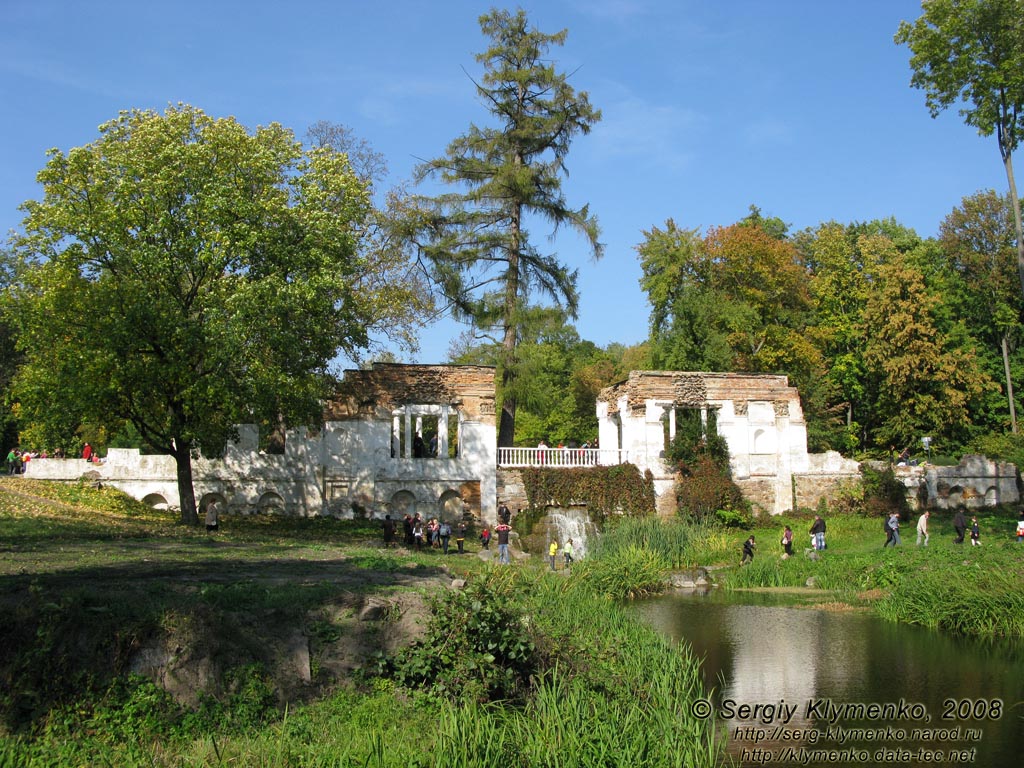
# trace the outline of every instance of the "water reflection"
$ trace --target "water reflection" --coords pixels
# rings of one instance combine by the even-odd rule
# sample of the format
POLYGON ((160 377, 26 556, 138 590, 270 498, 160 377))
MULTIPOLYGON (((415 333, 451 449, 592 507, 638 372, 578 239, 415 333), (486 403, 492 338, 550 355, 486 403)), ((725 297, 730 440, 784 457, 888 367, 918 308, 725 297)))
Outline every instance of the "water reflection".
POLYGON ((644 621, 672 639, 688 641, 703 660, 704 683, 715 689, 716 712, 729 715, 722 723, 729 731, 730 753, 742 764, 796 765, 833 765, 867 757, 870 762, 889 761, 952 765, 968 761, 978 765, 1020 765, 1018 748, 1024 735, 1024 659, 1019 647, 999 646, 949 637, 917 628, 891 624, 864 613, 825 611, 804 606, 779 604, 778 596, 747 593, 740 595, 713 590, 707 593, 672 595, 636 605, 644 621), (950 702, 982 701, 977 713, 998 698, 1004 702, 998 719, 950 716, 950 702), (895 704, 885 718, 858 712, 841 712, 848 704, 895 704), (909 707, 917 703, 930 719, 914 720, 909 707), (943 734, 915 730, 957 727, 961 730, 943 734), (869 730, 895 728, 886 739, 869 730), (855 729, 868 731, 866 739, 850 738, 855 729), (806 759, 816 749, 821 760, 806 759), (973 759, 958 753, 973 750, 973 759), (838 753, 825 757, 823 750, 834 750, 838 753))

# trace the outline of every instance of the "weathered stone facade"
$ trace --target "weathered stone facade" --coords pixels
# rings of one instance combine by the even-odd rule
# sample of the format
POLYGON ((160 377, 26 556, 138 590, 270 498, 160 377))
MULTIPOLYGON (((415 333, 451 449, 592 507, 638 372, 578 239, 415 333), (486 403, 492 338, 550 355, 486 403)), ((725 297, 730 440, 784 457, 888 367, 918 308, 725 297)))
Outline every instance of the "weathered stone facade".
MULTIPOLYGON (((222 459, 196 459, 193 468, 195 493, 201 507, 211 499, 222 500, 228 513, 281 512, 298 515, 373 516, 419 511, 426 517, 443 514, 452 519, 468 512, 492 521, 495 516, 496 429, 493 367, 471 366, 377 364, 369 371, 347 371, 335 396, 325 405, 325 420, 316 431, 305 427, 287 431, 283 455, 259 452, 255 426, 240 426, 238 440, 228 446, 222 459), (431 435, 437 435, 436 450, 431 450, 431 435)), ((79 459, 47 459, 30 463, 27 476, 45 479, 73 480, 92 470, 98 479, 153 504, 179 505, 175 463, 171 457, 142 455, 136 450, 110 449, 104 464, 94 465, 79 459)))
MULTIPOLYGON (((528 506, 519 466, 594 466, 628 461, 654 474, 659 513, 675 513, 674 472, 664 459, 679 419, 696 414, 706 423, 713 411, 716 428, 728 444, 733 478, 756 508, 774 514, 795 508, 815 508, 861 478, 858 464, 835 453, 809 454, 800 398, 785 376, 714 373, 633 371, 627 380, 601 391, 596 405, 600 447, 564 453, 521 448, 501 450, 528 454, 526 464, 505 463, 498 471, 494 368, 475 366, 376 364, 371 370, 347 371, 334 396, 325 405, 322 425, 288 430, 282 454, 261 453, 256 427, 244 424, 221 458, 193 461, 194 488, 201 509, 209 500, 220 500, 228 513, 278 512, 306 516, 400 515, 414 511, 453 520, 467 513, 493 525, 500 499, 514 511, 528 506)), ((896 467, 912 501, 929 508, 978 507, 1019 501, 1015 466, 966 456, 960 467, 896 467)), ((179 506, 175 463, 170 456, 141 455, 137 450, 110 449, 103 465, 76 459, 39 459, 27 464, 28 477, 74 482, 87 473, 153 505, 179 506)))
POLYGON ((898 466, 893 468, 894 474, 908 490, 908 498, 915 509, 927 509, 950 510, 959 508, 972 509, 1002 505, 1017 504, 1020 500, 1020 477, 1017 467, 1012 463, 994 461, 979 455, 965 455, 957 466, 898 466))
POLYGON ((833 453, 822 459, 807 454, 806 428, 797 390, 789 386, 787 376, 723 373, 633 371, 627 380, 602 391, 597 401, 600 447, 625 449, 629 461, 654 474, 659 511, 667 515, 675 510, 671 492, 675 481, 673 469, 664 461, 667 444, 674 437, 681 410, 698 411, 705 424, 713 410, 718 432, 728 443, 733 478, 754 506, 776 515, 827 494, 832 487, 860 476, 858 464, 833 453))

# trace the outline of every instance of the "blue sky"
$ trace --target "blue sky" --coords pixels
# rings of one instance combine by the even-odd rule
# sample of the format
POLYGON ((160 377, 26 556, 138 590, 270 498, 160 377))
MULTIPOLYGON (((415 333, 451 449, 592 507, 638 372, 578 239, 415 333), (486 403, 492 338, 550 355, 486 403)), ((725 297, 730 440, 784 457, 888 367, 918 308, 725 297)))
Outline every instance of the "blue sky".
MULTIPOLYGON (((920 91, 910 88, 909 51, 892 43, 898 24, 920 16, 919 0, 530 0, 519 5, 544 33, 568 28, 567 45, 552 50, 558 65, 603 113, 603 121, 570 149, 565 193, 571 205, 589 204, 601 223, 607 255, 595 263, 578 237, 533 230, 533 242, 580 270, 579 335, 600 345, 639 342, 646 336, 649 308, 640 286, 636 249, 646 231, 672 218, 687 229, 731 224, 746 215, 752 203, 798 230, 829 220, 851 222, 891 216, 925 236, 935 235, 942 219, 966 196, 984 188, 1007 189, 994 137, 979 137, 953 110, 932 120, 920 91)), ((481 74, 473 55, 487 47, 476 19, 497 3, 460 0, 357 2, 177 1, 173 3, 48 0, 0 0, 0 94, 7 116, 0 124, 0 227, 5 233, 20 224, 19 204, 40 194, 34 180, 48 148, 82 146, 98 137, 97 126, 129 108, 165 109, 169 103, 187 102, 215 116, 231 115, 249 127, 277 121, 301 136, 318 119, 345 124, 387 158, 392 184, 408 180, 417 161, 442 155, 448 143, 472 123, 489 124, 469 77, 481 74)), ((459 327, 444 321, 424 331, 421 352, 408 361, 443 362, 459 327)))

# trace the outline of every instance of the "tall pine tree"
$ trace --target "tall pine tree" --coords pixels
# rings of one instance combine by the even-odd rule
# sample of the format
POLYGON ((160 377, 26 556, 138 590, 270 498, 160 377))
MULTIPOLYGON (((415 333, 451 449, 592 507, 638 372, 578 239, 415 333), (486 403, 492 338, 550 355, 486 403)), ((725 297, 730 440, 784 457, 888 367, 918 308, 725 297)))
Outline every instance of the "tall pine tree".
POLYGON ((529 26, 525 13, 494 10, 480 18, 481 28, 492 44, 475 58, 485 67, 477 92, 498 124, 495 128, 471 125, 468 131, 451 142, 444 157, 422 163, 417 172, 418 181, 433 177, 459 189, 432 197, 412 197, 408 202, 407 230, 437 286, 450 303, 456 317, 471 322, 478 331, 493 335, 501 345, 500 377, 502 406, 498 440, 500 447, 514 444, 518 375, 516 353, 521 313, 529 306, 530 293, 536 290, 557 302, 574 318, 578 309, 577 271, 569 269, 554 256, 540 253, 528 239, 527 217, 536 217, 556 231, 565 226, 583 236, 596 259, 602 254, 597 221, 586 207, 569 208, 560 185, 570 144, 577 135, 586 134, 601 117, 584 92, 576 92, 546 57, 551 46, 563 46, 567 31, 547 35, 529 26))

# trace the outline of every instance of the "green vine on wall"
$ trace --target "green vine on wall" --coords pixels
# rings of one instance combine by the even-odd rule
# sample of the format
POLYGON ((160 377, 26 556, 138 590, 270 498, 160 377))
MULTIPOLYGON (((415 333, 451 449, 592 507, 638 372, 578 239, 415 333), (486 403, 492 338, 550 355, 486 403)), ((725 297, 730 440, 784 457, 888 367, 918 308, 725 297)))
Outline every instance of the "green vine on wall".
POLYGON ((544 508, 551 505, 565 507, 575 504, 585 504, 593 521, 601 524, 608 515, 616 512, 632 516, 638 516, 653 513, 655 509, 654 477, 649 470, 642 473, 635 465, 626 463, 607 467, 567 468, 553 468, 539 467, 522 469, 522 476, 531 513, 543 514, 544 508))

